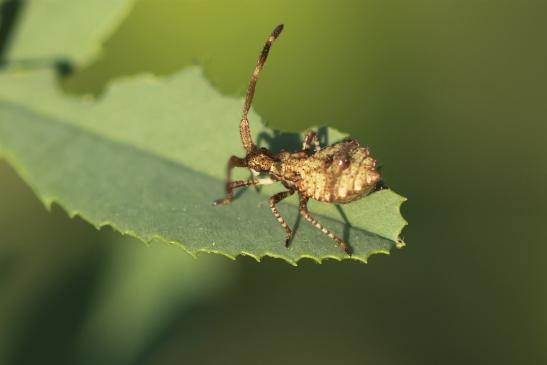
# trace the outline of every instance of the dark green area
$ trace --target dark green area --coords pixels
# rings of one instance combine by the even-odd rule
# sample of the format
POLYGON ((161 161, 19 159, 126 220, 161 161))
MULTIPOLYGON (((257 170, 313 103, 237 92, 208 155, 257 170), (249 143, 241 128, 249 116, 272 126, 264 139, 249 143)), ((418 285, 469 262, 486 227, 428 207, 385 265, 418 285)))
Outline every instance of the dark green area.
MULTIPOLYGON (((170 309, 171 316, 158 322, 161 330, 143 332, 151 334, 125 363, 256 363, 491 364, 540 364, 546 362, 547 335, 546 236, 544 225, 546 209, 547 113, 545 106, 547 77, 546 8, 542 1, 397 1, 289 2, 186 2, 143 0, 106 44, 105 56, 63 82, 69 93, 101 92, 109 79, 144 71, 166 75, 190 64, 203 64, 207 75, 223 93, 242 95, 259 49, 267 33, 282 20, 287 29, 274 48, 258 88, 256 109, 273 127, 297 130, 322 123, 348 131, 369 145, 382 164, 387 183, 410 198, 402 213, 412 223, 403 233, 410 246, 390 256, 375 256, 367 266, 349 262, 304 263, 296 269, 272 258, 259 264, 248 258, 240 258, 234 263, 218 258, 237 279, 187 309, 170 309)), ((95 303, 82 288, 93 291, 93 279, 118 243, 107 241, 112 233, 98 232, 78 220, 69 220, 58 208, 49 216, 8 166, 1 167, 0 223, 0 278, 2 325, 1 341, 9 337, 12 363, 61 363, 65 352, 74 352, 67 340, 81 321, 67 309, 84 314, 95 303), (28 289, 17 295, 13 292, 27 282, 40 287, 70 287, 70 280, 83 281, 74 292, 28 289), (33 311, 56 320, 48 323, 33 320, 33 311), (80 254, 82 264, 68 254, 86 248, 92 253, 80 254), (34 261, 15 260, 21 251, 34 255, 34 261), (24 280, 41 263, 51 268, 24 280), (41 304, 61 297, 67 307, 41 304), (61 262, 73 269, 54 276, 53 268, 62 268, 61 262)), ((120 359, 123 335, 109 341, 88 340, 90 364, 120 359)), ((136 288, 127 308, 150 295, 151 286, 136 288)), ((181 273, 166 280, 174 286, 189 275, 181 273)), ((111 319, 102 334, 124 326, 111 319)))

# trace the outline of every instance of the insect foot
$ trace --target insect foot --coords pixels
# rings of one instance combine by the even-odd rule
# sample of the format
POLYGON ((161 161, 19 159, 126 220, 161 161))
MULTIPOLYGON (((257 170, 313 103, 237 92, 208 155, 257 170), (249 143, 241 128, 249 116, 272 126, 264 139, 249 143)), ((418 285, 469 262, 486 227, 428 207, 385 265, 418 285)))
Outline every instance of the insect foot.
POLYGON ((227 205, 231 203, 232 201, 232 199, 223 198, 223 199, 214 200, 212 204, 216 206, 217 205, 227 205))
POLYGON ((335 242, 342 251, 351 256, 352 248, 345 242, 316 220, 307 209, 307 200, 312 199, 328 203, 339 204, 349 203, 364 197, 374 190, 381 177, 376 168, 376 163, 366 147, 361 147, 358 141, 354 139, 344 140, 329 146, 322 147, 314 131, 307 132, 301 151, 276 153, 264 148, 260 148, 253 142, 248 119, 248 115, 254 96, 257 80, 267 58, 272 44, 283 30, 283 24, 275 28, 266 41, 251 77, 247 91, 240 123, 240 137, 246 153, 244 158, 233 156, 228 161, 226 173, 225 198, 214 201, 214 205, 223 205, 231 203, 234 189, 252 185, 256 186, 280 181, 287 190, 274 195, 269 200, 269 206, 274 216, 286 233, 285 245, 288 246, 293 234, 276 206, 279 202, 297 192, 300 199, 299 211, 301 216, 335 242), (268 175, 269 179, 258 179, 231 181, 231 170, 235 167, 249 168, 255 175, 268 175))

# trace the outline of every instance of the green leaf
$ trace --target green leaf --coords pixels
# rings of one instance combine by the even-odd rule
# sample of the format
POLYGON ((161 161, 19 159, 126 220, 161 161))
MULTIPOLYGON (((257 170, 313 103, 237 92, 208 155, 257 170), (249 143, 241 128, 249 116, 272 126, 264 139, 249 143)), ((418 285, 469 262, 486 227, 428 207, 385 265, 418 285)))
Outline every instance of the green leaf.
POLYGON ((93 304, 88 312, 77 339, 77 364, 94 364, 107 363, 120 365, 137 363, 141 351, 152 343, 171 325, 174 317, 180 318, 181 314, 221 289, 230 285, 234 278, 234 266, 211 259, 194 260, 187 255, 176 254, 177 247, 166 245, 155 245, 153 250, 143 245, 137 245, 131 240, 118 240, 113 243, 111 253, 97 286, 93 304))
MULTIPOLYGON (((155 238, 181 244, 189 253, 216 252, 231 257, 243 254, 259 259, 265 255, 282 258, 293 264, 305 256, 318 261, 324 258, 349 258, 331 240, 306 222, 297 220, 296 197, 289 199, 289 204, 281 204, 281 211, 291 225, 298 224, 290 249, 284 248, 284 232, 270 212, 266 196, 284 190, 280 183, 258 192, 248 188, 229 206, 212 206, 211 201, 223 196, 223 179, 226 161, 230 155, 243 155, 238 126, 242 100, 221 95, 205 81, 200 69, 190 68, 162 81, 150 75, 131 78, 112 84, 105 95, 98 100, 65 96, 57 87, 55 77, 50 71, 2 74, 0 79, 0 155, 8 159, 47 205, 57 202, 72 215, 78 214, 96 226, 110 225, 123 233, 148 241, 155 238)), ((350 224, 345 222, 335 205, 315 202, 310 203, 310 211, 329 228, 348 239, 354 250, 353 259, 364 261, 373 253, 388 253, 392 245, 402 245, 399 235, 406 222, 399 214, 400 205, 405 199, 390 190, 383 190, 353 203, 342 206, 350 224)), ((262 126, 256 113, 251 112, 250 117, 254 138, 269 142, 272 146, 297 145, 298 135, 275 133, 262 126)), ((340 133, 328 128, 329 143, 344 136, 340 133)), ((240 168, 240 177, 248 177, 248 171, 240 168)))
POLYGON ((56 61, 60 60, 67 61, 80 65, 97 56, 101 49, 101 42, 121 21, 132 7, 134 0, 26 0, 21 8, 22 12, 9 47, 7 60, 27 63, 56 61))

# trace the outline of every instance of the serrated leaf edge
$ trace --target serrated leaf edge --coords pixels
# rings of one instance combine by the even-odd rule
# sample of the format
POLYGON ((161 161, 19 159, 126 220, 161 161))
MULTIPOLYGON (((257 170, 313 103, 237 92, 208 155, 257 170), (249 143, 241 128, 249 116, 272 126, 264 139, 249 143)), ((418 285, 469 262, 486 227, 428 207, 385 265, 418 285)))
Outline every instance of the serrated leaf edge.
MULTIPOLYGON (((153 241, 158 241, 178 247, 195 259, 199 253, 208 253, 219 254, 232 260, 236 260, 238 256, 249 256, 259 262, 265 257, 269 257, 283 260, 293 266, 298 266, 298 262, 304 259, 309 259, 319 264, 328 259, 333 259, 337 261, 350 260, 361 262, 366 264, 371 256, 375 254, 390 254, 390 250, 372 250, 362 257, 353 256, 351 257, 339 257, 331 255, 326 255, 318 257, 311 255, 301 255, 294 260, 282 255, 266 252, 262 255, 256 255, 247 251, 241 251, 236 255, 232 255, 220 250, 206 248, 198 249, 194 251, 189 250, 183 242, 170 240, 160 235, 152 235, 148 239, 129 229, 122 229, 112 222, 106 221, 95 223, 87 217, 85 213, 77 210, 69 210, 61 198, 53 196, 43 196, 39 193, 37 188, 31 183, 26 170, 12 154, 0 148, 0 156, 12 166, 15 171, 30 188, 44 206, 48 212, 52 211, 53 205, 56 205, 63 210, 71 220, 78 217, 100 231, 104 227, 110 227, 115 231, 125 236, 131 237, 149 245, 153 241)), ((399 235, 408 223, 405 219, 405 223, 398 232, 397 236, 401 236, 399 235)), ((396 242, 393 247, 399 248, 396 242)), ((398 208, 400 214, 400 204, 398 208)), ((404 202, 406 198, 402 197, 404 202)))

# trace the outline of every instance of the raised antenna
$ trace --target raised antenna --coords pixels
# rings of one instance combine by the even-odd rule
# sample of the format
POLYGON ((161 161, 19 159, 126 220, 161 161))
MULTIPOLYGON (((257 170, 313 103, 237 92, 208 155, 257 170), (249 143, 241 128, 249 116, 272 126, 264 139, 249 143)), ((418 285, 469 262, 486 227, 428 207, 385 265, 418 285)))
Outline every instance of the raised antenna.
POLYGON ((248 86, 240 124, 240 133, 243 145, 247 152, 250 152, 256 148, 251 137, 248 119, 248 113, 251 106, 255 91, 257 81, 259 74, 262 69, 267 58, 272 44, 277 38, 283 29, 284 25, 280 24, 271 33, 264 46, 252 75, 248 86))

